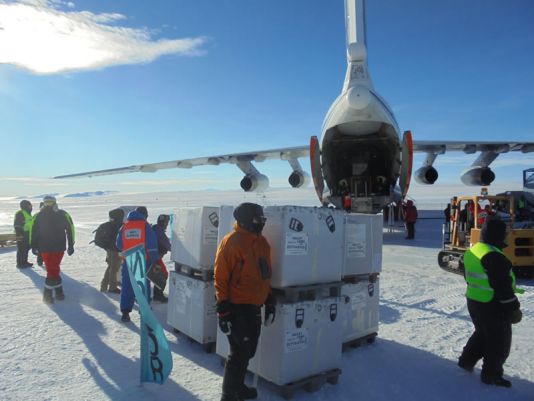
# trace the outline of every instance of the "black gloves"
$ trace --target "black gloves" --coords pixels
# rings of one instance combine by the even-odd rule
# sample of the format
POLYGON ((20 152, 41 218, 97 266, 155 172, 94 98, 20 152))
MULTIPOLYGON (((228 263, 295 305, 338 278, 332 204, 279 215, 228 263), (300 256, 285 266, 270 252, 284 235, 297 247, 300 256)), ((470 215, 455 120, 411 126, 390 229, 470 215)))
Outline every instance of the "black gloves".
POLYGON ((517 309, 513 311, 511 317, 511 323, 514 324, 521 322, 522 318, 522 313, 520 309, 517 309))
POLYGON ((272 294, 269 294, 265 302, 265 314, 264 325, 266 326, 270 326, 274 321, 276 313, 276 301, 272 294))
POLYGON ((39 252, 37 248, 32 248, 32 254, 36 256, 40 255, 39 254, 39 252))
POLYGON ((67 250, 67 253, 70 257, 74 252, 74 248, 73 246, 69 246, 67 250))
POLYGON ((217 303, 217 310, 219 327, 224 334, 229 335, 231 334, 231 325, 232 311, 232 307, 229 301, 225 300, 226 301, 221 301, 217 303))

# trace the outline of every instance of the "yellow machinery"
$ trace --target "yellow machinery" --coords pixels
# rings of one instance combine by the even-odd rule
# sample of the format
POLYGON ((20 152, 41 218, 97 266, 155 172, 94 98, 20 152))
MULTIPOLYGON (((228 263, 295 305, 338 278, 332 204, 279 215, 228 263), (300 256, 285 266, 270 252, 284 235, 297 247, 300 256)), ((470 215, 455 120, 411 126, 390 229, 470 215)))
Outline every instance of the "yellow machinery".
POLYGON ((534 277, 534 228, 527 223, 516 223, 515 204, 513 196, 503 195, 493 196, 485 194, 485 189, 483 189, 482 195, 457 197, 451 198, 450 224, 444 228, 443 243, 443 248, 438 255, 438 263, 441 268, 447 271, 460 274, 464 274, 463 256, 466 250, 479 241, 481 228, 486 219, 501 219, 507 223, 507 237, 506 241, 508 245, 503 251, 513 265, 516 274, 529 277, 534 277))

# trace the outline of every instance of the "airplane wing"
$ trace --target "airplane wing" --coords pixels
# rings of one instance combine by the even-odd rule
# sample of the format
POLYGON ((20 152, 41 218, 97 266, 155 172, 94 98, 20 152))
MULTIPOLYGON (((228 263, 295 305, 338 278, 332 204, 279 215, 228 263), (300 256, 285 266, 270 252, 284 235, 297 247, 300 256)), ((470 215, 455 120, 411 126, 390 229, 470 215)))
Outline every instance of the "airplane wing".
MULTIPOLYGON (((225 163, 236 164, 243 162, 259 162, 276 159, 285 160, 292 160, 300 158, 308 158, 310 153, 309 146, 298 146, 294 147, 257 151, 202 157, 136 165, 78 173, 57 176, 52 178, 58 179, 99 176, 139 172, 152 173, 162 169, 179 168, 187 169, 198 166, 207 165, 217 165, 225 163)), ((519 151, 523 153, 534 152, 534 142, 499 142, 451 141, 417 141, 413 140, 413 152, 422 152, 437 155, 450 151, 458 151, 470 154, 481 152, 505 153, 509 151, 519 151)))
POLYGON ((448 151, 461 151, 467 154, 490 151, 497 153, 505 153, 509 151, 520 151, 524 153, 534 152, 534 142, 494 142, 456 141, 445 141, 441 142, 433 141, 413 141, 413 145, 414 151, 419 152, 442 154, 448 151))
POLYGON ((293 160, 300 158, 309 156, 309 146, 303 146, 301 147, 295 147, 258 151, 195 158, 145 164, 134 165, 122 167, 57 176, 52 178, 58 179, 99 176, 138 172, 152 173, 162 169, 179 168, 183 168, 188 169, 196 166, 207 165, 218 165, 223 163, 236 164, 251 162, 261 162, 268 159, 293 160))

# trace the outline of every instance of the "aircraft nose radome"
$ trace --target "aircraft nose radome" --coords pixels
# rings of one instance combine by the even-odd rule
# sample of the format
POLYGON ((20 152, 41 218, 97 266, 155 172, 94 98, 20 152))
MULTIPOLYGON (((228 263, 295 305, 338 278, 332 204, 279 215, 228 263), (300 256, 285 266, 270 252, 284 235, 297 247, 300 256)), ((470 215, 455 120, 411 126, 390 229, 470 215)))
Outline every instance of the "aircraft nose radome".
POLYGON ((351 108, 361 110, 367 108, 371 102, 372 97, 369 91, 365 86, 357 85, 350 88, 347 92, 347 99, 348 103, 351 108))

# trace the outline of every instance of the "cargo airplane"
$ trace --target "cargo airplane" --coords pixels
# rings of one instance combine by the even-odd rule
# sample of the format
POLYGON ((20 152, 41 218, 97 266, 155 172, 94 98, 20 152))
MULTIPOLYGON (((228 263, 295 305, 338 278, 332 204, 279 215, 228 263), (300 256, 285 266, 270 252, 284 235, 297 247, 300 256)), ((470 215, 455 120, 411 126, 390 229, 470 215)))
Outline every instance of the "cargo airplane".
POLYGON ((488 142, 414 141, 410 131, 404 131, 402 135, 392 110, 375 89, 368 71, 365 20, 365 0, 345 0, 345 15, 347 50, 347 70, 341 93, 332 104, 325 117, 320 138, 312 136, 308 145, 302 146, 204 157, 138 165, 59 176, 54 178, 86 177, 135 172, 154 172, 161 169, 178 168, 190 168, 201 165, 235 164, 245 175, 239 184, 244 191, 260 191, 268 187, 269 181, 267 176, 259 172, 254 164, 269 159, 279 159, 287 161, 292 168, 288 179, 290 186, 296 188, 302 187, 310 181, 310 176, 303 170, 298 158, 310 158, 311 177, 320 202, 362 213, 376 213, 393 200, 404 197, 408 190, 412 173, 413 152, 423 152, 427 154, 422 166, 413 174, 417 182, 424 184, 435 184, 439 174, 433 164, 437 156, 449 151, 459 151, 468 154, 478 153, 476 160, 462 172, 461 179, 465 185, 488 186, 496 177, 489 165, 501 154, 513 151, 524 153, 534 152, 534 142, 488 142))

